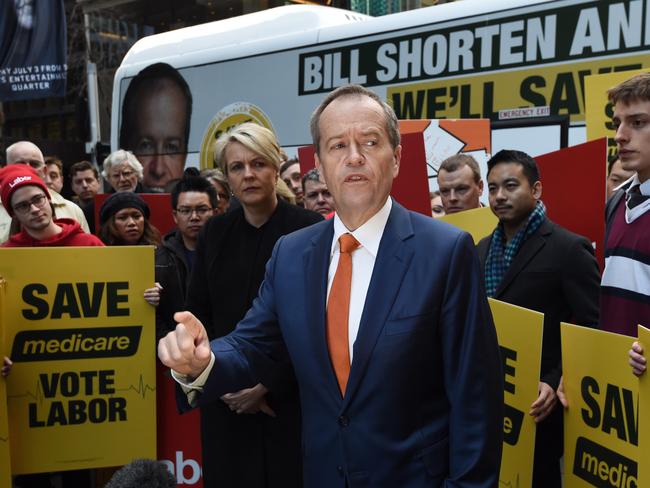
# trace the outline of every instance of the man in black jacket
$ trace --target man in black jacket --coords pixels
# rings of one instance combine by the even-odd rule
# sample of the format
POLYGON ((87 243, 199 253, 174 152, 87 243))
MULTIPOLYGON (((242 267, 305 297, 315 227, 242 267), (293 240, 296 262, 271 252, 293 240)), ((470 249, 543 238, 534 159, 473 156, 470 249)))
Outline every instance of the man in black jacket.
POLYGON ((477 248, 485 276, 487 296, 509 303, 544 313, 541 373, 538 398, 532 403, 530 413, 537 424, 533 478, 533 488, 561 488, 559 460, 563 449, 562 424, 562 409, 558 407, 556 392, 562 376, 560 334, 560 321, 566 321, 585 326, 598 326, 599 271, 592 247, 588 240, 570 232, 549 220, 541 200, 542 188, 537 165, 534 159, 520 151, 502 150, 488 162, 488 186, 490 207, 499 220, 499 224, 491 235, 481 240, 477 248))
POLYGON ((186 176, 175 185, 171 193, 173 217, 178 227, 166 235, 161 245, 156 249, 155 260, 155 280, 159 285, 160 301, 156 311, 156 330, 158 339, 175 328, 176 324, 172 317, 175 312, 183 309, 190 278, 199 232, 210 217, 214 215, 217 204, 216 191, 209 181, 199 176, 186 176))

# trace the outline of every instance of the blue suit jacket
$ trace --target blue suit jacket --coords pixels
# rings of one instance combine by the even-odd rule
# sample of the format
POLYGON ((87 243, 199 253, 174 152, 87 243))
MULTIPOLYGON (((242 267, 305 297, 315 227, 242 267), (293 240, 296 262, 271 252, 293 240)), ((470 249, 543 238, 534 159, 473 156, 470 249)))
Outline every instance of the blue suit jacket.
POLYGON ((354 487, 497 487, 501 455, 503 393, 501 367, 496 335, 481 281, 476 251, 469 235, 450 226, 409 211, 394 203, 380 244, 357 336, 346 395, 342 398, 329 357, 325 331, 327 276, 333 232, 332 220, 319 223, 286 236, 277 242, 258 296, 249 312, 233 333, 211 343, 216 360, 199 403, 260 381, 273 389, 274 378, 265 376, 264 363, 292 363, 299 385, 303 416, 304 481, 307 487, 354 487))

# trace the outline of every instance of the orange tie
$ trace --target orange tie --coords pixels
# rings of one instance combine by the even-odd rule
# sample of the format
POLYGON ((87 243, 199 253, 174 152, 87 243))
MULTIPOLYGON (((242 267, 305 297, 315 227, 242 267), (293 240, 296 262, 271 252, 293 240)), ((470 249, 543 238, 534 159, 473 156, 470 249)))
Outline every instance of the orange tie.
POLYGON ((327 339, 330 356, 342 394, 344 396, 350 370, 350 362, 348 328, 352 271, 352 252, 361 245, 351 234, 347 233, 339 237, 340 254, 336 272, 331 286, 327 310, 327 339))

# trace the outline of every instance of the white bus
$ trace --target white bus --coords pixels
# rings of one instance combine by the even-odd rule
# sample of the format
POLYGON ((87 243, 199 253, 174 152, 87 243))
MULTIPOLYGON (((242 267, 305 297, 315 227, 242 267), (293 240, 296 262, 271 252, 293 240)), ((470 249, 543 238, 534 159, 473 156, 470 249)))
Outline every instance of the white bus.
POLYGON ((288 6, 145 37, 132 46, 116 73, 113 91, 111 146, 131 149, 143 159, 152 154, 182 154, 178 162, 200 167, 212 167, 211 143, 220 132, 245 120, 255 120, 273 129, 289 154, 310 142, 308 123, 310 114, 327 92, 345 83, 360 83, 374 90, 392 105, 400 118, 498 118, 498 111, 530 107, 539 113, 570 116, 569 145, 585 141, 583 80, 590 74, 647 68, 650 64, 650 0, 467 0, 374 18, 326 7, 288 6), (173 67, 184 81, 192 99, 192 106, 179 116, 170 96, 158 102, 159 113, 168 109, 168 116, 150 115, 148 124, 184 120, 185 140, 165 143, 155 140, 153 129, 145 142, 135 140, 145 131, 126 119, 144 113, 143 101, 158 90, 151 87, 128 100, 131 108, 121 109, 129 87, 143 69, 160 62, 173 67))

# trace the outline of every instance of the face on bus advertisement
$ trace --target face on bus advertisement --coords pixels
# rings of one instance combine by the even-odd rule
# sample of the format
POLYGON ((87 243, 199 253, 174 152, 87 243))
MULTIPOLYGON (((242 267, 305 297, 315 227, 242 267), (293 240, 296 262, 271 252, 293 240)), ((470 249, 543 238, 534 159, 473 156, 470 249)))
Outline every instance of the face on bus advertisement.
POLYGON ((186 140, 186 115, 187 111, 186 102, 182 92, 172 81, 162 80, 152 89, 142 92, 136 103, 134 131, 133 138, 134 144, 133 151, 143 166, 143 185, 152 188, 164 188, 166 184, 175 179, 181 178, 183 173, 187 149, 186 140))

